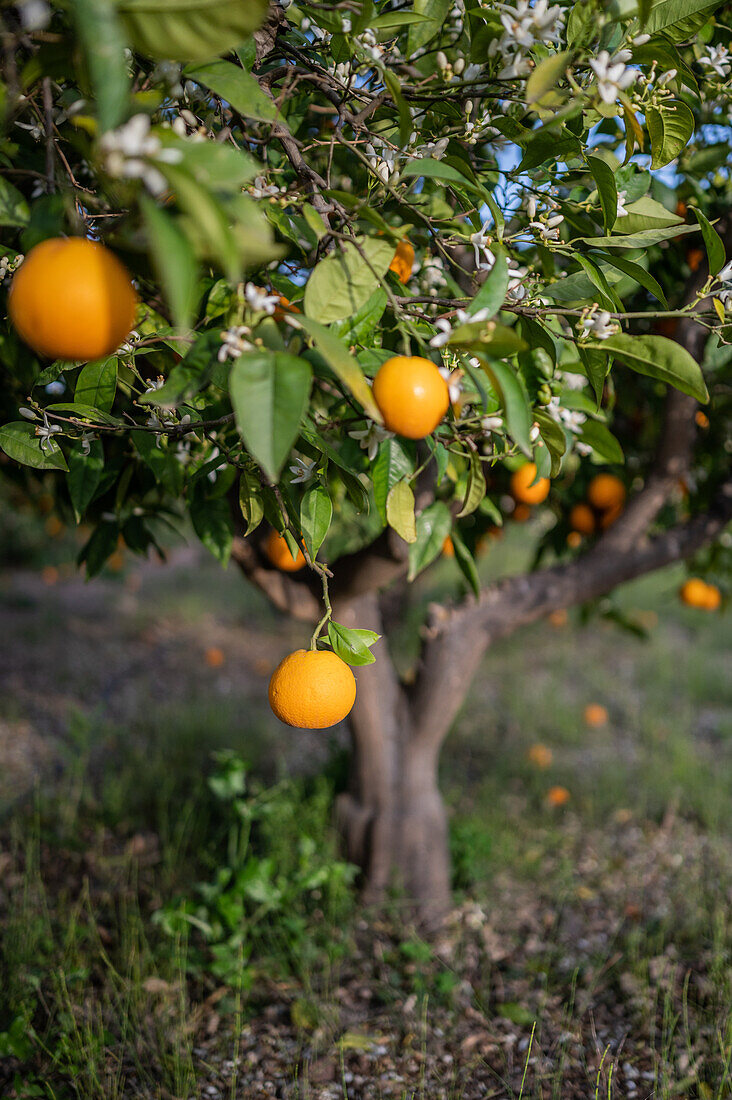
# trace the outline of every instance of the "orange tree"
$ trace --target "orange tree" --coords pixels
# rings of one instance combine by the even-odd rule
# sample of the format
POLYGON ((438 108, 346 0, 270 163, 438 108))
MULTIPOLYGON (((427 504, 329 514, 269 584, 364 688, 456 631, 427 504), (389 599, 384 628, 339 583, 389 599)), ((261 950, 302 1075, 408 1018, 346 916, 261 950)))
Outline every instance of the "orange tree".
POLYGON ((3 7, 2 273, 10 314, 0 336, 3 473, 35 490, 53 488, 61 512, 92 530, 79 558, 91 578, 123 541, 133 552, 163 552, 167 532, 185 519, 222 565, 232 559, 278 608, 314 625, 311 648, 279 669, 269 695, 284 719, 320 727, 349 711, 353 678, 340 662, 356 666, 351 790, 339 798, 338 813, 350 856, 362 866, 367 896, 376 901, 396 876, 426 918, 438 916, 449 902, 446 818, 437 783, 438 754, 487 646, 559 608, 590 604, 622 581, 696 554, 687 601, 709 610, 720 602, 730 495, 724 438, 732 268, 729 262, 730 9, 708 0, 594 0, 505 4, 467 0, 343 0, 270 4, 263 0, 24 0, 3 7), (384 633, 384 604, 432 563, 446 543, 466 581, 463 601, 431 607, 414 675, 400 681, 384 633), (482 589, 474 560, 488 532, 541 508, 543 530, 534 570, 482 589))

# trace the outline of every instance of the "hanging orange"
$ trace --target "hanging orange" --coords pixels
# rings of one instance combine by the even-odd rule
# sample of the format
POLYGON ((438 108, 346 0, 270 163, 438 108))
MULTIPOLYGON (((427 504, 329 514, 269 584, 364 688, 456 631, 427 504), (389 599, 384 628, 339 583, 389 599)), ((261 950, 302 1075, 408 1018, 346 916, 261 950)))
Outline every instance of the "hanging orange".
POLYGON ((540 478, 535 481, 537 474, 537 465, 532 462, 527 462, 512 474, 510 482, 510 490, 515 500, 524 504, 533 505, 542 503, 546 498, 550 490, 550 481, 546 478, 540 478))
POLYGON ((266 556, 273 566, 284 572, 297 572, 307 564, 302 549, 298 548, 297 558, 293 558, 287 540, 276 531, 272 530, 265 541, 263 549, 266 556))
POLYGON ((398 356, 388 360, 380 367, 373 384, 373 394, 387 429, 409 439, 421 439, 431 434, 446 414, 449 406, 449 392, 447 384, 434 362, 420 357, 398 356))
POLYGON ((133 327, 137 298, 128 272, 116 256, 101 244, 83 237, 46 239, 31 250, 13 278, 9 295, 9 313, 11 321, 24 341, 37 353, 51 358, 72 361, 87 361, 102 358, 118 348, 133 327))
POLYGON ((289 654, 279 665, 272 675, 269 686, 269 700, 272 710, 279 719, 289 725, 300 728, 323 729, 342 721, 352 709, 356 696, 356 682, 350 667, 331 650, 301 650, 289 654))
POLYGON ((397 246, 395 254, 391 262, 389 270, 395 273, 400 281, 405 285, 411 276, 415 255, 414 249, 410 242, 406 239, 402 239, 397 246))

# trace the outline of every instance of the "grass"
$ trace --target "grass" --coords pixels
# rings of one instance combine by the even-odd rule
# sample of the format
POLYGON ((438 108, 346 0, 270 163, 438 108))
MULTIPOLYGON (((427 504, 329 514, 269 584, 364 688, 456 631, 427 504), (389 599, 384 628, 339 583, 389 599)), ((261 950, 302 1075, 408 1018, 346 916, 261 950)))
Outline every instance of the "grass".
MULTIPOLYGON (((456 891, 455 920, 436 945, 401 924, 399 904, 366 929, 336 849, 329 809, 338 760, 318 779, 329 752, 322 739, 273 742, 259 680, 246 681, 248 662, 292 635, 234 575, 196 566, 158 574, 124 611, 125 579, 116 579, 85 621, 94 623, 106 599, 117 620, 107 633, 79 633, 76 657, 47 649, 68 613, 53 591, 45 599, 7 597, 14 627, 12 659, 31 677, 30 653, 52 670, 34 694, 53 698, 60 667, 68 697, 63 714, 62 777, 7 818, 0 833, 0 1096, 56 1100, 158 1097, 256 1096, 267 1079, 285 1096, 500 1098, 646 1097, 722 1100, 732 1092, 730 791, 732 724, 728 621, 684 610, 674 599, 679 574, 671 570, 621 589, 617 607, 640 610, 652 632, 645 643, 599 620, 585 628, 544 624, 511 638, 490 653, 443 756, 442 781, 449 802, 456 891), (217 673, 202 670, 200 651, 224 637, 228 663, 217 673), (581 714, 590 701, 608 707, 609 724, 588 731, 581 714), (551 765, 538 769, 526 755, 539 742, 551 750, 551 765), (570 792, 565 807, 548 807, 545 793, 556 784, 570 792), (240 621, 257 622, 255 654, 240 630, 240 621), (95 650, 121 667, 101 672, 91 664, 95 650), (237 771, 242 757, 252 765, 241 791, 237 771), (281 781, 293 771, 310 775, 292 785, 281 781), (157 629, 148 649, 139 641, 157 629)), ((24 720, 31 695, 4 696, 6 721, 24 720)), ((443 592, 454 586, 453 564, 441 563, 432 582, 443 592)), ((517 561, 503 543, 487 569, 504 570, 517 561)), ((417 612, 408 608, 404 617, 406 635, 417 612)))

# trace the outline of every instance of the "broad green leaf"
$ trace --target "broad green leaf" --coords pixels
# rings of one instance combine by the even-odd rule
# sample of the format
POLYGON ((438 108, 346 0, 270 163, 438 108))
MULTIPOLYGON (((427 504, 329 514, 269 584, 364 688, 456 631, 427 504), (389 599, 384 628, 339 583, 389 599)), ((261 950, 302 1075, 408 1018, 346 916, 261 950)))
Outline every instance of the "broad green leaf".
POLYGON ((585 271, 593 285, 599 293, 597 297, 601 306, 607 310, 622 312, 622 302, 612 289, 603 271, 587 256, 577 252, 576 258, 585 271))
POLYGON ((291 315, 288 321, 293 328, 302 328, 311 338, 316 347, 338 378, 360 403, 369 417, 379 423, 383 422, 381 414, 374 400, 371 388, 368 383, 357 360, 337 336, 322 324, 312 318, 302 315, 291 315))
POLYGON ((233 521, 228 501, 224 498, 206 498, 202 494, 194 493, 189 506, 191 521, 195 532, 203 544, 220 563, 225 566, 229 559, 234 537, 233 521))
POLYGON ((615 224, 615 232, 619 234, 633 234, 643 232, 650 229, 665 228, 670 226, 683 224, 683 219, 649 196, 645 196, 625 207, 627 212, 626 217, 618 218, 615 224))
POLYGON ((696 207, 691 208, 700 227, 705 244, 708 260, 709 271, 710 275, 716 275, 724 265, 726 257, 724 245, 718 233, 702 212, 696 207))
POLYGON ((185 62, 221 55, 239 45, 260 25, 267 13, 267 0, 118 0, 118 9, 124 20, 129 41, 138 52, 148 57, 185 62))
POLYGON ((683 101, 676 100, 661 103, 657 108, 649 106, 646 111, 646 123, 651 141, 651 150, 652 154, 651 169, 656 170, 671 162, 681 153, 694 133, 695 122, 692 111, 683 101))
POLYGON ((230 104, 234 111, 246 118, 268 121, 277 120, 278 114, 275 103, 262 89, 254 76, 243 68, 228 61, 219 60, 207 63, 187 66, 183 74, 193 81, 208 88, 221 99, 230 104))
POLYGON ((425 177, 456 186, 465 190, 483 195, 485 190, 480 186, 474 183, 459 171, 446 162, 430 158, 424 158, 410 161, 402 168, 400 173, 402 178, 413 177, 425 177))
POLYGON ((566 450, 567 444, 564 432, 554 419, 540 409, 535 409, 534 417, 539 427, 541 438, 545 444, 545 448, 536 447, 535 458, 538 476, 556 477, 560 469, 561 460, 566 450), (542 468, 542 458, 547 451, 549 455, 548 469, 542 468))
POLYGON ((370 646, 376 642, 380 636, 371 631, 354 628, 348 628, 331 620, 328 625, 328 638, 334 651, 342 660, 351 665, 360 666, 374 663, 375 657, 370 651, 370 646))
POLYGON ((304 306, 306 315, 324 324, 353 316, 375 291, 393 259, 394 243, 383 239, 358 237, 355 244, 347 243, 339 250, 328 255, 315 266, 305 288, 304 306))
POLYGON ((24 227, 28 224, 30 215, 28 204, 22 194, 4 178, 0 177, 0 226, 24 227))
POLYGON ((138 399, 141 404, 149 404, 165 408, 175 408, 187 398, 200 391, 211 379, 212 375, 218 366, 217 354, 221 346, 221 330, 206 332, 196 340, 187 352, 181 362, 174 366, 162 387, 142 395, 138 399))
POLYGON ((592 346, 596 350, 610 354, 638 373, 663 381, 703 403, 707 403, 709 396, 700 367, 687 350, 674 341, 664 337, 652 335, 645 336, 637 335, 619 334, 604 340, 601 344, 592 346))
POLYGON ((107 412, 111 410, 115 397, 117 382, 118 362, 117 357, 113 356, 103 360, 92 361, 82 368, 78 377, 74 395, 74 403, 85 405, 90 408, 107 412))
POLYGON ((68 463, 69 473, 67 479, 67 484, 77 523, 80 522, 99 485, 104 465, 104 455, 103 446, 100 440, 91 440, 89 446, 89 454, 84 454, 81 443, 76 443, 71 446, 68 453, 68 463))
POLYGON ((610 233, 616 221, 617 213, 617 188, 614 174, 608 163, 596 156, 587 156, 586 160, 596 184, 602 210, 605 232, 610 233))
POLYGON ((459 326, 453 331, 448 340, 448 345, 474 350, 478 354, 491 355, 498 359, 507 357, 518 352, 526 350, 527 346, 516 329, 496 323, 493 319, 483 321, 469 321, 459 326))
POLYGON ((657 298, 665 309, 669 308, 663 289, 656 279, 640 264, 622 257, 607 253, 603 253, 602 258, 605 263, 611 265, 632 278, 657 298))
POLYGON ((532 420, 531 410, 526 395, 519 379, 512 369, 506 364, 496 360, 482 360, 481 365, 490 380, 503 408, 509 433, 521 450, 528 456, 532 454, 530 435, 532 420))
POLYGON ((77 26, 93 90, 93 100, 101 132, 114 128, 124 119, 128 106, 130 85, 124 48, 125 44, 121 23, 113 0, 74 0, 73 6, 77 26))
POLYGON ((580 434, 582 441, 592 447, 594 453, 602 461, 609 464, 622 464, 624 460, 624 453, 617 439, 602 422, 588 418, 581 427, 580 434))
POLYGON ((198 267, 191 243, 173 218, 157 203, 144 195, 139 199, 150 245, 150 256, 168 302, 174 324, 181 328, 188 328, 193 322, 197 299, 197 287, 198 267))
POLYGON ((576 238, 569 246, 580 243, 599 248, 634 249, 646 249, 652 245, 690 233, 698 231, 698 226, 680 224, 672 227, 647 230, 643 232, 626 235, 619 234, 611 236, 599 237, 584 237, 576 238))
POLYGON ((468 312, 472 315, 484 309, 488 309, 488 318, 492 317, 498 312, 505 301, 509 278, 507 258, 503 250, 495 250, 495 262, 493 267, 468 308, 468 312))
POLYGON ((468 478, 464 500, 457 518, 461 518, 474 512, 479 506, 485 495, 486 489, 486 483, 480 458, 476 451, 471 450, 469 458, 469 467, 468 478))
POLYGON ((90 579, 101 571, 108 559, 116 550, 120 531, 117 523, 103 522, 98 525, 83 548, 78 559, 79 563, 85 563, 86 579, 90 579))
POLYGON ((526 85, 526 103, 531 104, 541 100, 543 96, 555 86, 564 74, 567 67, 568 52, 559 52, 555 54, 551 54, 538 63, 529 76, 526 85))
POLYGON ((653 0, 648 18, 643 29, 650 33, 658 32, 700 13, 711 12, 711 9, 718 5, 718 0, 653 0))
POLYGON ((261 487, 256 477, 248 471, 241 471, 239 483, 239 501, 241 513, 246 525, 245 534, 250 535, 260 524, 264 515, 261 487))
POLYGON ((243 355, 232 366, 229 382, 230 395, 238 429, 249 452, 273 482, 278 480, 280 472, 298 434, 301 421, 307 407, 311 383, 311 369, 307 361, 288 354, 263 351, 243 355))
POLYGON ((409 559, 408 580, 412 581, 421 572, 441 553, 443 545, 452 528, 452 518, 449 508, 441 501, 436 501, 422 512, 417 519, 416 527, 417 539, 409 548, 409 559))
POLYGON ((41 439, 35 435, 35 427, 29 421, 18 421, 0 426, 0 448, 8 457, 21 464, 38 469, 53 469, 66 471, 68 468, 63 454, 57 443, 51 439, 46 442, 45 447, 41 448, 41 439))
POLYGON ((596 395, 597 407, 599 408, 603 396, 605 381, 609 367, 608 354, 603 351, 601 346, 596 346, 591 349, 586 346, 578 345, 577 349, 581 363, 596 395))
POLYGON ((315 558, 327 534, 332 520, 333 508, 330 496, 326 488, 320 485, 316 485, 306 491, 300 505, 300 529, 311 558, 315 558))
POLYGON ((407 53, 410 57, 415 51, 425 45, 437 34, 441 31, 447 19, 453 0, 415 0, 412 9, 415 14, 425 17, 421 23, 410 26, 409 31, 407 53))
POLYGON ((386 506, 389 493, 399 480, 409 476, 414 472, 414 447, 398 439, 390 438, 381 443, 378 453, 371 470, 371 474, 373 481, 375 503, 383 521, 387 522, 386 506))
POLYGON ((73 402, 59 403, 54 403, 46 406, 46 411, 61 414, 82 422, 122 427, 128 425, 121 419, 84 403, 74 400, 73 402))
POLYGON ((132 441, 136 449, 159 483, 172 495, 176 497, 182 493, 184 476, 183 468, 174 451, 169 449, 159 437, 153 432, 132 431, 131 435, 132 441))
POLYGON ((236 239, 230 229, 229 218, 224 208, 211 191, 180 166, 167 164, 161 164, 161 169, 173 187, 180 207, 188 216, 187 230, 195 232, 195 239, 205 254, 219 263, 230 281, 236 281, 240 274, 242 263, 236 239))
POLYGON ((416 541, 415 510, 414 494, 407 480, 401 479, 390 489, 386 502, 386 517, 388 525, 394 529, 408 544, 416 541))

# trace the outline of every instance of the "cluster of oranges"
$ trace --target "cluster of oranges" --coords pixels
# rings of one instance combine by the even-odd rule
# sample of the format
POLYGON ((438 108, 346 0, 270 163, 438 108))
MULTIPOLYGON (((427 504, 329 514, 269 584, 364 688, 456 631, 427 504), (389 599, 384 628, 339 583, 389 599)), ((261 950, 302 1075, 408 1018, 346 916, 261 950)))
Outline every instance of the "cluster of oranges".
POLYGON ((590 537, 612 525, 622 513, 626 498, 626 490, 622 481, 613 474, 599 473, 591 480, 587 492, 587 500, 574 505, 570 511, 568 519, 571 530, 567 543, 574 548, 578 546, 584 536, 590 537))
POLYGON ((688 606, 696 609, 708 611, 716 611, 721 605, 721 591, 714 585, 706 582, 700 578, 689 578, 681 587, 679 594, 681 601, 688 606))

